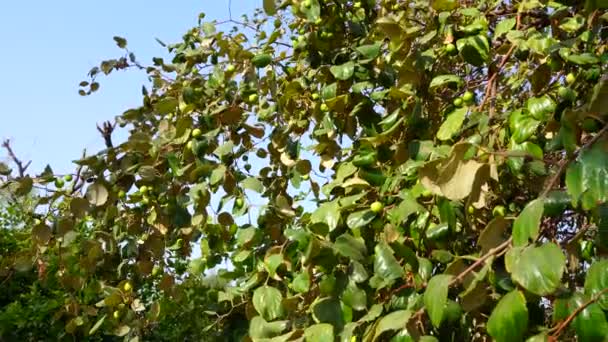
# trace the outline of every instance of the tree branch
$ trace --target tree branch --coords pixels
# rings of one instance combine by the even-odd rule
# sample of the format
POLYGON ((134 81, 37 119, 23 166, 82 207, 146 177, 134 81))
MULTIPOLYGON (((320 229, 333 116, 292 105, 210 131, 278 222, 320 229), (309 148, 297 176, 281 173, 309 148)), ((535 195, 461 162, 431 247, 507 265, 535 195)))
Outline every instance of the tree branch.
POLYGON ((602 295, 608 292, 608 288, 605 288, 575 310, 563 321, 549 331, 556 330, 548 339, 548 342, 557 342, 559 337, 562 332, 571 322, 577 315, 590 305, 598 301, 602 295))
POLYGON ((28 162, 24 164, 23 161, 18 158, 12 149, 10 145, 10 141, 7 139, 2 143, 2 147, 6 149, 9 156, 16 165, 17 165, 18 169, 19 177, 24 177, 27 169, 30 165, 32 161, 28 161, 28 162))
POLYGON ((100 133, 104 139, 106 147, 108 148, 112 148, 113 147, 112 138, 111 136, 115 128, 116 124, 117 123, 112 123, 109 121, 107 121, 103 123, 101 127, 97 124, 97 129, 100 133))

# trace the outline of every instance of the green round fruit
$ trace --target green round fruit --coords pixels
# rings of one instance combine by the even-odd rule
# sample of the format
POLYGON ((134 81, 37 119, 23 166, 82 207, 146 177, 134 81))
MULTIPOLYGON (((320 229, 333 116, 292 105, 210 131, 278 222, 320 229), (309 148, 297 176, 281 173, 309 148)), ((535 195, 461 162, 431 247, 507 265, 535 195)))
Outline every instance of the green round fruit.
POLYGON ((304 180, 308 180, 310 178, 308 174, 305 174, 300 177, 304 180))
POLYGON ((118 198, 122 199, 126 198, 126 192, 124 190, 120 190, 118 193, 118 198))
POLYGON ((158 266, 154 266, 153 270, 152 271, 152 276, 156 276, 161 273, 161 268, 158 266))
POLYGON ((66 182, 71 182, 73 180, 73 176, 70 174, 68 174, 63 177, 66 182))
POLYGON ((375 213, 378 213, 382 211, 384 207, 382 203, 378 201, 374 201, 370 206, 370 210, 375 213))
POLYGON ((323 103, 320 106, 320 110, 324 112, 330 111, 329 110, 329 106, 328 108, 327 104, 323 103))
POLYGON ((462 100, 466 103, 471 103, 474 99, 474 95, 473 93, 469 91, 465 91, 465 92, 462 96, 462 100))
POLYGON ((473 206, 469 206, 467 209, 467 211, 469 214, 473 214, 475 212, 475 208, 473 206))
POLYGON ((228 64, 226 67, 226 72, 234 72, 236 68, 233 64, 228 64))
POLYGON ((495 207, 494 207, 492 211, 494 217, 503 217, 505 216, 505 212, 506 210, 504 206, 500 205, 499 205, 495 207))
POLYGON ((361 2, 358 1, 354 3, 353 6, 355 8, 361 8, 362 5, 361 2))
POLYGON ((113 312, 113 315, 114 319, 118 320, 121 316, 121 315, 120 311, 117 310, 113 312))
POLYGON ((453 105, 456 107, 461 107, 463 104, 463 99, 460 97, 453 99, 453 105))
POLYGON ((558 95, 563 99, 569 101, 574 101, 576 96, 573 90, 569 88, 564 86, 560 86, 558 89, 558 95))
POLYGON ((328 32, 327 37, 331 39, 332 38, 334 37, 334 33, 332 32, 328 32))
POLYGON ((146 185, 142 185, 139 189, 139 192, 142 194, 146 194, 149 190, 149 189, 146 185))
POLYGON ((58 188, 62 188, 65 184, 65 183, 63 179, 56 179, 54 182, 55 187, 58 188))
POLYGON ((457 51, 457 49, 455 45, 451 43, 447 43, 444 48, 446 53, 450 55, 452 55, 456 53, 457 51))
POLYGON ((306 0, 303 2, 303 6, 306 8, 310 8, 312 5, 312 1, 310 0, 306 0))
POLYGON ((235 201, 235 205, 237 208, 241 208, 244 204, 244 200, 241 198, 237 198, 235 201))
POLYGON ((143 197, 140 201, 141 204, 144 205, 149 205, 150 201, 148 197, 143 197))
POLYGON ((192 130, 192 137, 194 138, 198 138, 202 136, 202 130, 198 128, 196 128, 192 130))
POLYGON ((306 36, 304 35, 299 35, 297 39, 298 43, 302 43, 306 40, 306 36))
POLYGON ((248 100, 250 103, 254 103, 258 101, 258 95, 256 94, 251 94, 250 96, 249 94, 248 100))
POLYGON ((320 25, 322 23, 322 19, 321 18, 317 18, 315 21, 316 26, 317 25, 320 25))
POLYGON ((573 84, 576 80, 576 76, 572 73, 568 73, 565 79, 566 83, 569 84, 573 84))
POLYGON ((187 142, 186 147, 187 149, 192 150, 193 146, 193 142, 191 140, 187 142))
POLYGON ((320 96, 318 93, 313 93, 312 95, 312 99, 314 100, 318 100, 320 96))

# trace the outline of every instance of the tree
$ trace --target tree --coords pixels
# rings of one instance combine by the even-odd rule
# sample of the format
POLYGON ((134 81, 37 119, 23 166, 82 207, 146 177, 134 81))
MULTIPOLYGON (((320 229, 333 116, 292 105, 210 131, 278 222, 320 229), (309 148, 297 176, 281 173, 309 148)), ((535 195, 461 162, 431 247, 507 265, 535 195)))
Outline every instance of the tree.
POLYGON ((302 340, 313 341, 390 340, 562 340, 601 341, 607 338, 608 281, 606 225, 608 218, 607 61, 606 4, 602 1, 425 1, 265 0, 263 9, 240 21, 206 22, 204 17, 175 44, 165 45, 173 59, 154 58, 152 66, 140 63, 121 37, 113 38, 126 55, 92 69, 80 92, 84 96, 99 90, 98 76, 133 67, 147 73, 153 86, 143 88, 142 104, 100 127, 107 149, 78 159, 73 181, 60 188, 50 167, 38 176, 5 173, 5 185, 16 197, 36 186, 49 190, 38 201, 44 218, 31 229, 32 258, 43 264, 61 257, 58 276, 75 309, 61 313, 68 333, 80 337, 112 334, 136 339, 146 335, 164 311, 162 301, 145 294, 152 287, 171 299, 183 296, 181 284, 191 275, 214 270, 226 285, 212 296, 216 306, 192 318, 211 317, 220 340, 302 340), (111 139, 116 126, 130 130, 126 141, 117 145, 111 139), (201 257, 190 261, 195 246, 200 246, 201 257))

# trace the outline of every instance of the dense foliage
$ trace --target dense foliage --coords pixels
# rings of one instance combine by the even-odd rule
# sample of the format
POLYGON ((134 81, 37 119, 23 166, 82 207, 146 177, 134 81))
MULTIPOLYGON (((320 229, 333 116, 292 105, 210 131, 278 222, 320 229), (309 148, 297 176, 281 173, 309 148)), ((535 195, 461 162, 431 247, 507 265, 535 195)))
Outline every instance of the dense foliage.
MULTIPOLYGON (((26 222, 29 235, 17 238, 12 260, 4 257, 2 265, 12 273, 33 265, 56 283, 52 288, 64 297, 60 308, 41 297, 35 298, 64 325, 63 334, 80 339, 115 335, 130 340, 179 340, 196 330, 208 330, 206 337, 222 340, 323 341, 483 341, 558 340, 605 341, 608 337, 608 136, 608 25, 607 2, 602 0, 571 1, 341 0, 264 0, 264 11, 219 23, 204 21, 187 32, 180 43, 165 45, 172 59, 154 58, 151 66, 139 62, 122 37, 113 38, 126 55, 93 68, 79 90, 83 96, 99 90, 98 76, 132 67, 148 74, 152 87, 143 87, 141 104, 100 127, 107 149, 77 160, 74 174, 57 176, 50 168, 31 176, 14 154, 15 172, 2 167, 3 187, 16 199, 41 188, 26 222), (111 134, 118 128, 128 129, 128 139, 116 145, 111 134), (209 286, 191 279, 217 273, 217 284, 209 286)), ((10 277, 2 286, 20 281, 10 277)))

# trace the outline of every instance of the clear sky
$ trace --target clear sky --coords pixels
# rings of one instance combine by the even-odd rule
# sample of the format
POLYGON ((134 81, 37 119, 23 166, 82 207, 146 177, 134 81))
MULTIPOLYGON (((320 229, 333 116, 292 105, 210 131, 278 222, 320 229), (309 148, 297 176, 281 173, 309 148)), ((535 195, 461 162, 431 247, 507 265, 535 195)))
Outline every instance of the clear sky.
MULTIPOLYGON (((84 97, 78 96, 78 83, 85 79, 88 71, 105 59, 119 57, 122 52, 116 46, 112 36, 121 36, 127 39, 129 48, 141 62, 148 64, 153 56, 163 56, 166 50, 153 39, 158 38, 167 43, 177 42, 185 31, 196 25, 199 12, 205 12, 207 21, 228 19, 228 0, 193 0, 159 1, 151 0, 51 1, 12 0, 0 2, 0 39, 3 51, 0 55, 0 139, 9 138, 17 154, 23 159, 33 161, 31 171, 39 172, 48 162, 57 174, 72 171, 71 161, 78 158, 85 147, 93 154, 104 146, 95 124, 112 118, 130 108, 141 104, 141 85, 146 82, 145 75, 134 70, 115 74, 100 79, 101 89, 91 96, 84 97)), ((263 0, 232 0, 232 17, 245 13, 253 13, 254 8, 261 7, 263 0)), ((5 160, 6 152, 1 151, 0 160, 5 160)))

